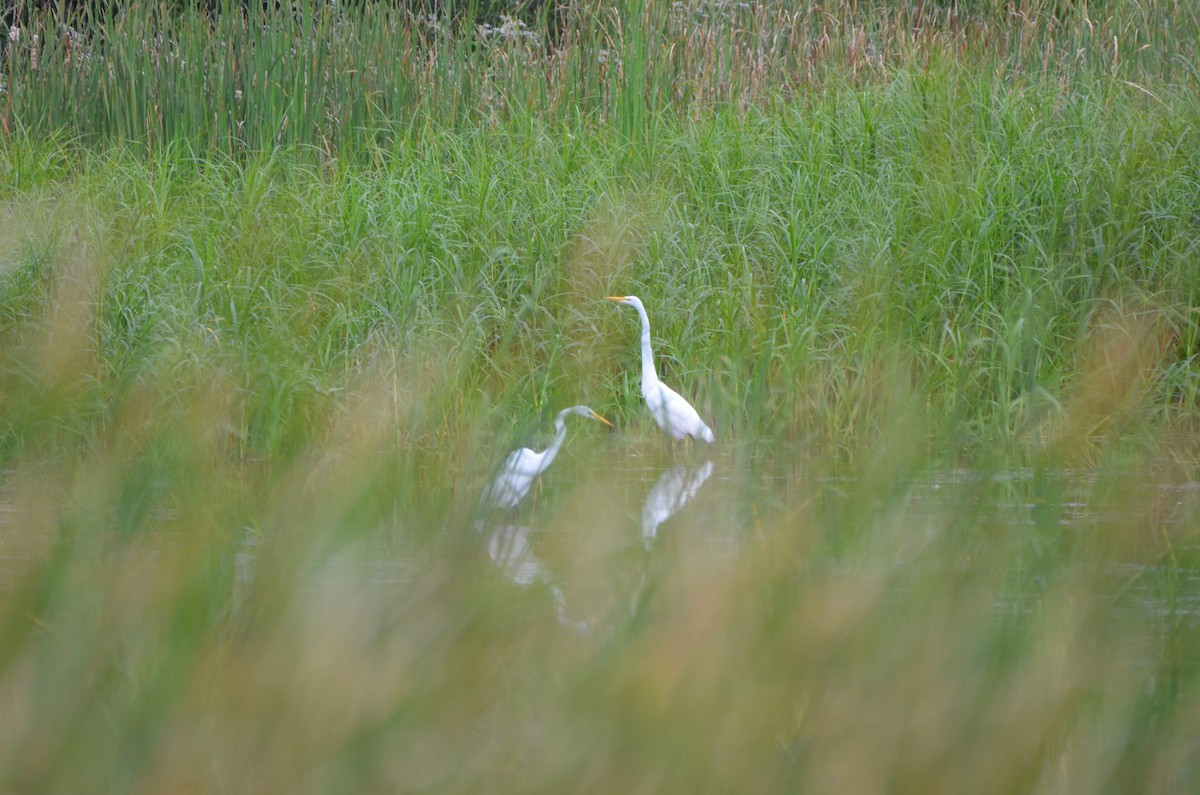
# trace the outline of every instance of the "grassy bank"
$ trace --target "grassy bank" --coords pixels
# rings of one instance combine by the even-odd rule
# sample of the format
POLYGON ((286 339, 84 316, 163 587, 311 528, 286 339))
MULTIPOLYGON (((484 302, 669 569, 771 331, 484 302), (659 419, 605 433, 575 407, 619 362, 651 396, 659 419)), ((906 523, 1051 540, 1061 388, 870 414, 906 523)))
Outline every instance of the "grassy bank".
POLYGON ((330 7, 262 19, 145 8, 57 43, 31 50, 32 22, 6 52, 0 185, 0 791, 977 791, 1129 792, 1194 790, 1199 648, 1195 470, 1200 348, 1200 130, 1190 7, 1112 3, 954 9, 819 3, 800 12, 758 5, 576 11, 554 42, 531 20, 532 39, 370 8, 360 17, 330 7), (649 307, 660 375, 694 402, 719 439, 711 453, 667 449, 638 395, 635 319, 602 296, 633 293, 649 307), (574 424, 562 455, 521 510, 476 524, 478 493, 511 446, 544 440, 555 410, 587 402, 618 427, 574 424))
POLYGON ((897 75, 885 88, 835 90, 817 100, 765 111, 715 112, 700 121, 661 121, 654 157, 634 163, 611 130, 564 130, 546 125, 443 133, 381 154, 378 167, 312 165, 283 151, 244 164, 165 151, 153 156, 9 140, 0 156, 7 183, 5 336, 20 339, 72 279, 86 281, 98 403, 163 358, 236 364, 248 401, 237 435, 249 456, 270 456, 293 433, 301 444, 312 424, 293 422, 382 357, 437 358, 451 395, 436 401, 462 423, 490 407, 528 411, 560 404, 574 393, 623 418, 639 413, 631 322, 597 300, 612 292, 641 294, 651 308, 663 368, 700 398, 726 434, 837 441, 869 413, 884 362, 901 357, 913 387, 926 394, 940 435, 993 444, 1015 439, 1037 446, 1065 404, 1096 340, 1126 334, 1137 353, 1132 388, 1140 396, 1095 429, 1101 435, 1128 418, 1188 428, 1196 406, 1197 302, 1197 128, 1190 94, 1151 99, 1134 89, 1077 87, 1069 97, 1040 85, 1015 87, 950 66, 938 74, 897 75))

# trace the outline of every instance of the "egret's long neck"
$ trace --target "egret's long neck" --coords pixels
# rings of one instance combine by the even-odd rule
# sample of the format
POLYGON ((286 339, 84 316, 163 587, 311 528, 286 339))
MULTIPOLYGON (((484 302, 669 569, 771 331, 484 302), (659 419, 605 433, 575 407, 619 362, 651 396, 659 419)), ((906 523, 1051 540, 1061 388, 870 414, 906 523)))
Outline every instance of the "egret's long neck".
POLYGON ((556 436, 552 443, 544 450, 541 462, 541 471, 548 467, 553 461, 565 439, 566 434, 565 413, 560 413, 555 417, 556 436))
POLYGON ((651 346, 651 336, 649 318, 643 307, 635 306, 641 318, 642 330, 641 342, 642 356, 642 386, 643 392, 658 380, 655 368, 651 346))

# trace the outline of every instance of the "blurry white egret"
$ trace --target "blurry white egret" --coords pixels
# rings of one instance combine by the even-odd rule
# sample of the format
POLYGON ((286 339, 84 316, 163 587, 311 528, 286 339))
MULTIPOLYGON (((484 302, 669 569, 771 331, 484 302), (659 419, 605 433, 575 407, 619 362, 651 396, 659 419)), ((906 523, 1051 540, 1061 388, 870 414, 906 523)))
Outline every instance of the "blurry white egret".
POLYGON ((565 416, 574 414, 594 419, 612 427, 611 423, 586 406, 580 405, 561 410, 557 415, 554 422, 557 431, 555 439, 545 450, 539 452, 528 448, 520 448, 509 455, 493 481, 484 492, 482 503, 485 508, 514 508, 528 492, 537 476, 550 466, 566 436, 565 416))
POLYGON ((651 336, 648 316, 640 299, 636 296, 610 296, 606 299, 635 307, 640 316, 642 327, 641 347, 642 351, 642 369, 641 390, 653 418, 659 427, 675 439, 690 437, 711 443, 715 440, 712 431, 700 418, 697 412, 687 400, 659 380, 654 365, 651 347, 651 336))

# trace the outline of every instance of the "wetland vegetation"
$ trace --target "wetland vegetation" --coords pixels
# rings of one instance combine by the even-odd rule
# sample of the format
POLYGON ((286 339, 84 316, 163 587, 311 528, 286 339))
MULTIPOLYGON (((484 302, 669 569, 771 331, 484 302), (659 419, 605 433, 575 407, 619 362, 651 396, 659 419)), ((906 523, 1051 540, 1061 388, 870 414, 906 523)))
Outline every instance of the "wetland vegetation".
POLYGON ((0 791, 540 791, 1063 792, 1192 791, 1200 781, 1200 572, 1197 420, 1200 416, 1200 23, 1190 3, 630 2, 414 8, 386 4, 298 2, 269 7, 131 1, 122 7, 10 5, 0 77, 0 791), (607 295, 640 295, 650 313, 659 376, 693 403, 716 437, 714 446, 670 444, 641 401, 638 329, 607 295), (557 411, 584 403, 616 425, 576 422, 554 463, 516 510, 480 514, 480 493, 510 449, 545 446, 557 411))

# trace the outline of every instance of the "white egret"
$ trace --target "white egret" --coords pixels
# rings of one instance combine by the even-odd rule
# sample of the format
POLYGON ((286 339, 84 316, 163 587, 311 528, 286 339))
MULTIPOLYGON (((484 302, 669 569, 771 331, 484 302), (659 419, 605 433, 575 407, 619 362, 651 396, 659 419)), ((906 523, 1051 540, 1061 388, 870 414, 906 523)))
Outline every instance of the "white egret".
POLYGON ((493 481, 484 492, 482 503, 485 508, 514 508, 529 491, 535 479, 551 465, 566 436, 565 417, 573 414, 597 420, 611 427, 611 423, 586 406, 580 405, 561 410, 557 415, 554 422, 557 431, 554 441, 544 450, 539 452, 528 448, 520 448, 509 455, 493 481))
POLYGON ((640 315, 642 327, 641 347, 642 351, 642 367, 641 390, 651 414, 657 425, 674 439, 690 437, 711 443, 715 440, 712 431, 700 418, 697 412, 687 400, 659 380, 655 369, 651 347, 651 336, 648 316, 640 299, 636 296, 610 296, 606 299, 634 307, 640 315))

